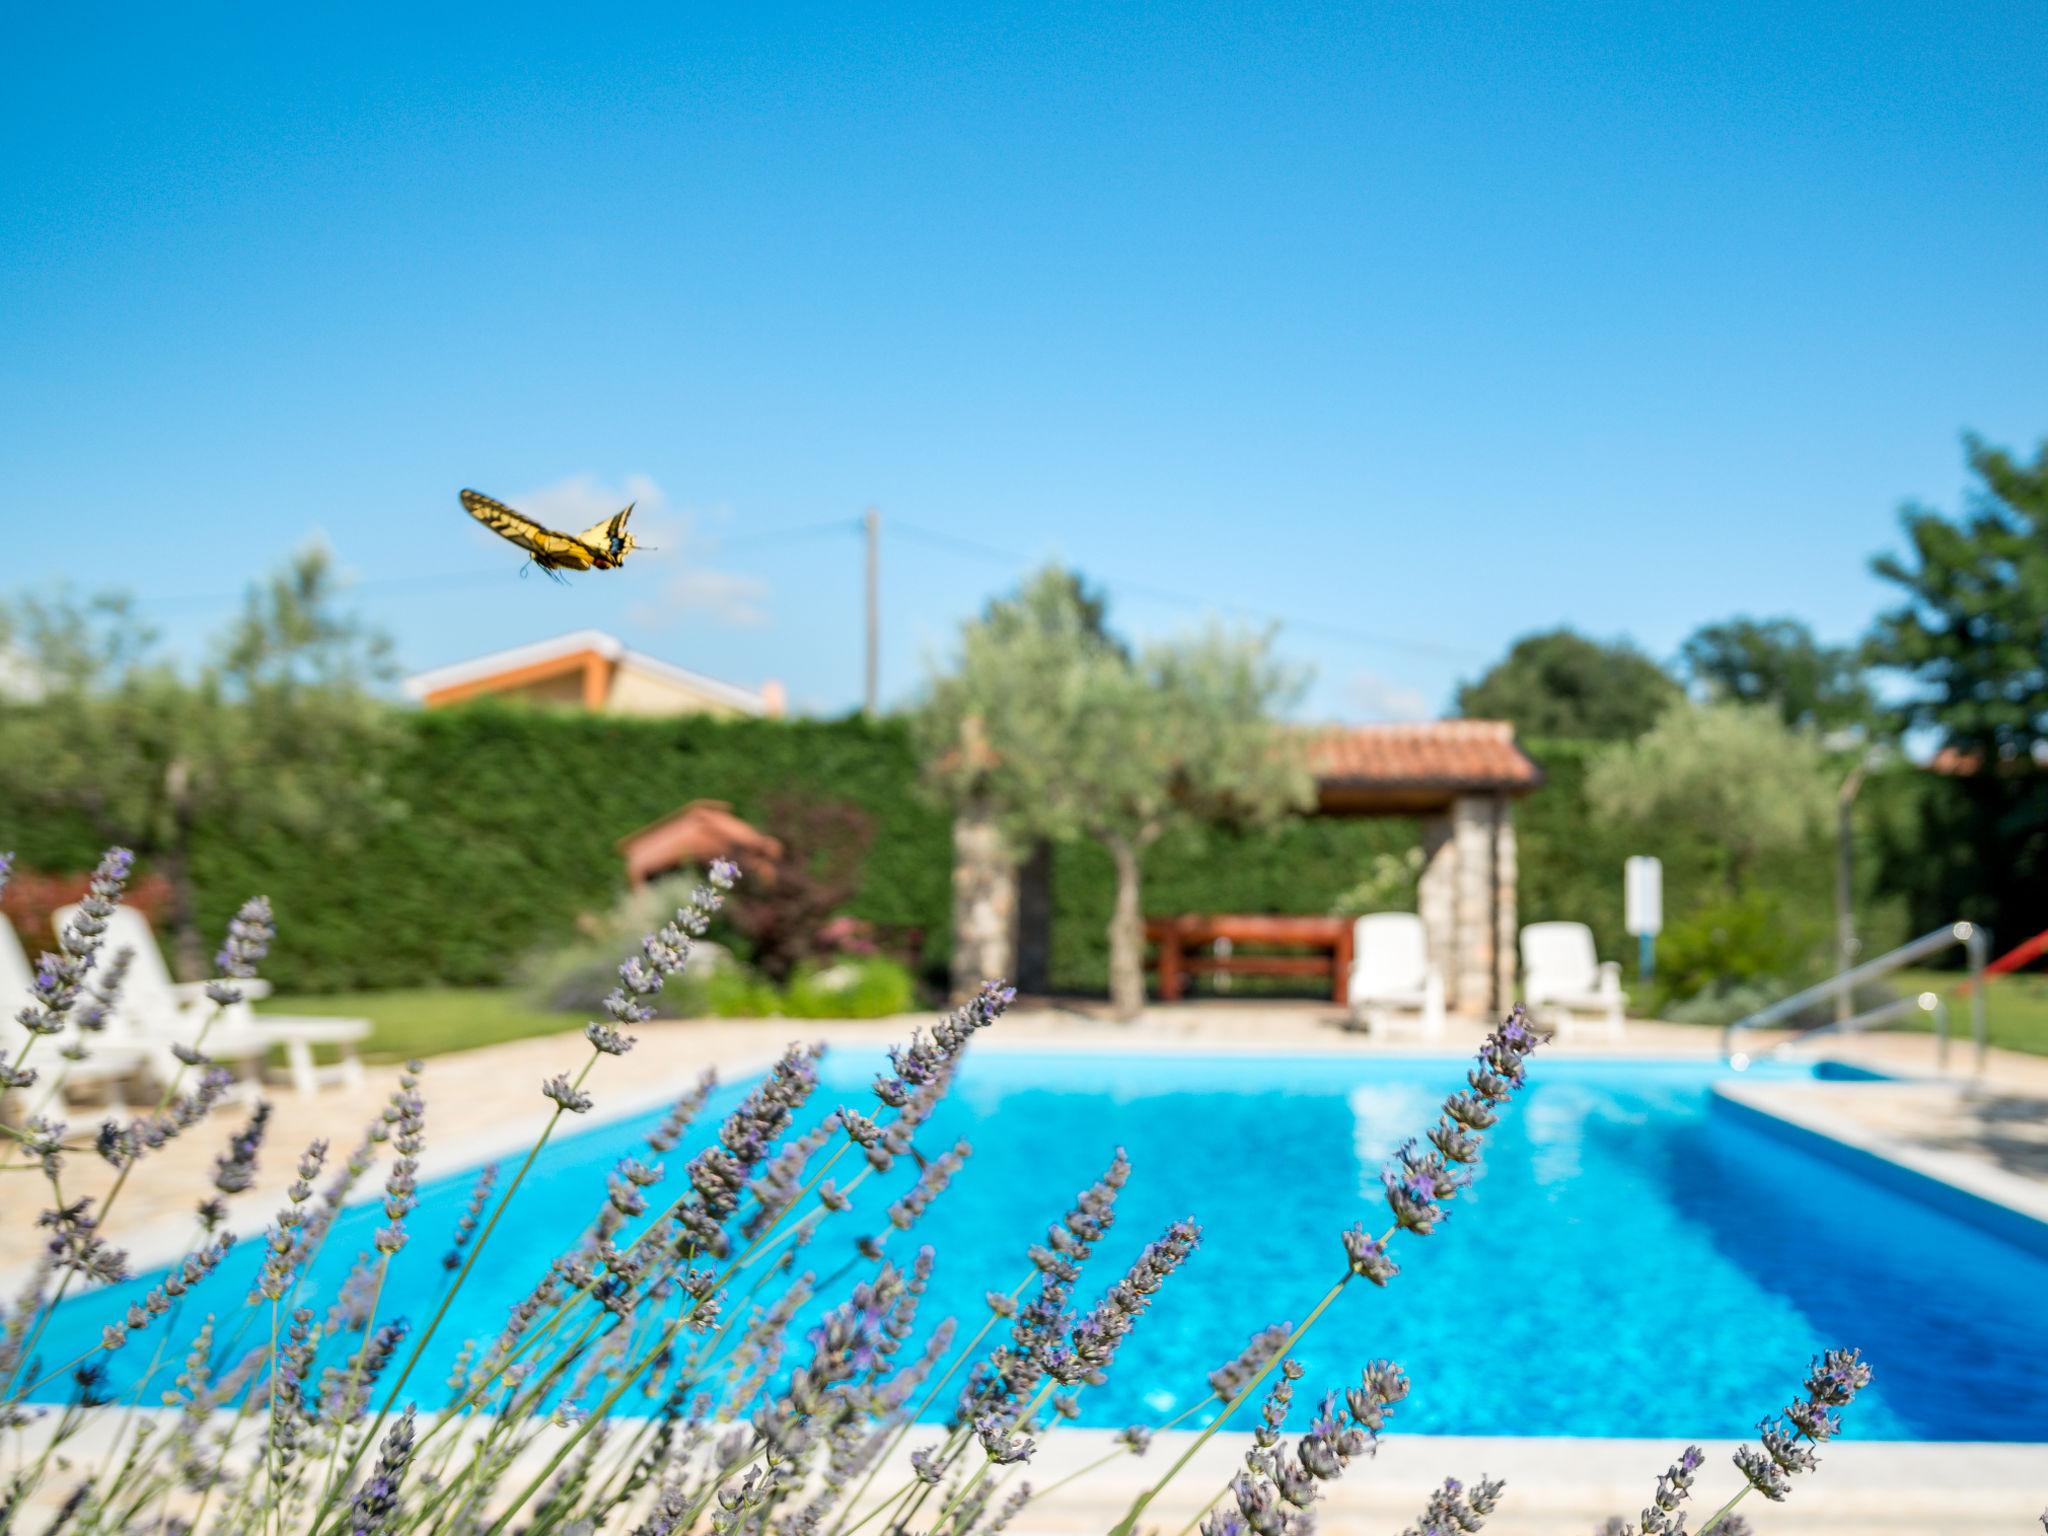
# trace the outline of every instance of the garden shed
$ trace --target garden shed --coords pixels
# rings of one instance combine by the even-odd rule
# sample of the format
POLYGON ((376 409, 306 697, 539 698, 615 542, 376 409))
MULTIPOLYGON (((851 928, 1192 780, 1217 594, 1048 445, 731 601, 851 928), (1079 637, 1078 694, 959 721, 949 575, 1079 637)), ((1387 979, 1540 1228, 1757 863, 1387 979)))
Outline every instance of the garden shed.
MULTIPOLYGON (((1511 724, 1499 721, 1446 721, 1314 728, 1307 741, 1308 762, 1316 781, 1315 816, 1416 818, 1423 859, 1417 898, 1433 959, 1444 978, 1448 1007, 1469 1014, 1499 1013, 1513 1000, 1516 980, 1517 875, 1513 803, 1542 785, 1542 772, 1518 747, 1511 724)), ((1016 976, 1029 989, 1047 948, 1045 893, 1034 890, 1031 867, 1021 870, 992 823, 967 813, 954 822, 953 977, 956 988, 970 988, 985 976, 1016 976)))

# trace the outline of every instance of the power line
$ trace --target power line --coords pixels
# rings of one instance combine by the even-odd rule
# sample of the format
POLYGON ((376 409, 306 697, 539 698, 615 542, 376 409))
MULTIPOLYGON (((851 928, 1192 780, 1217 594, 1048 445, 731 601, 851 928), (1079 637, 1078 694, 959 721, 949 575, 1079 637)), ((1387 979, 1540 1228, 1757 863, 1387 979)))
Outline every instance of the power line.
MULTIPOLYGON (((1345 626, 1285 615, 1144 582, 1128 580, 1109 573, 1095 572, 1112 590, 1172 604, 1232 614, 1338 642, 1456 660, 1479 660, 1479 653, 1466 648, 1372 632, 1345 626)), ((898 535, 959 554, 1001 563, 1012 568, 1029 563, 1028 556, 894 519, 891 527, 898 535)))
MULTIPOLYGON (((1096 575, 1118 592, 1177 606, 1224 613, 1344 644, 1451 660, 1479 660, 1480 653, 1464 647, 1376 632, 1263 609, 1098 571, 1096 575)), ((867 537, 865 519, 844 517, 756 532, 717 542, 713 554, 807 542, 829 536, 867 537)), ((1017 570, 1033 563, 1030 555, 893 518, 890 527, 895 534, 931 548, 1017 570)), ((436 591, 501 583, 508 578, 503 571, 458 571, 347 582, 343 595, 388 594, 409 591, 436 591)), ((200 607, 240 601, 247 588, 230 593, 185 594, 155 599, 148 606, 159 608, 200 607)))
POLYGON ((722 553, 733 550, 800 542, 828 534, 863 534, 864 520, 839 518, 822 522, 761 531, 733 539, 719 539, 713 548, 712 553, 722 553))

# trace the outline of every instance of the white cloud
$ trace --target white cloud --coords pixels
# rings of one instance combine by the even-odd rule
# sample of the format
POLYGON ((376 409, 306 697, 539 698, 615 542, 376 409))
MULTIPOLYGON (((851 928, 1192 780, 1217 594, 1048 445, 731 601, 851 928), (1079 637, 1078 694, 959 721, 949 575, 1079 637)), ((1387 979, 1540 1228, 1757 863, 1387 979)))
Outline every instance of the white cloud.
POLYGON ((1414 721, 1430 719, 1435 715, 1425 695, 1418 690, 1396 682, 1370 670, 1362 669, 1353 673, 1345 685, 1345 695, 1350 708, 1370 721, 1414 721))
POLYGON ((770 621, 766 603, 769 586, 758 578, 699 566, 669 573, 658 598, 638 602, 628 614, 633 622, 652 627, 696 618, 738 628, 761 628, 770 621))
POLYGON ((604 519, 631 502, 635 507, 631 528, 642 549, 627 565, 628 571, 656 566, 660 578, 655 596, 642 595, 625 617, 637 626, 658 627, 693 621, 753 629, 768 624, 769 584, 758 578, 717 568, 706 561, 716 548, 716 538, 699 534, 701 524, 727 520, 722 509, 675 507, 659 484, 644 474, 629 475, 617 485, 583 473, 517 495, 509 504, 550 526, 572 533, 604 519))

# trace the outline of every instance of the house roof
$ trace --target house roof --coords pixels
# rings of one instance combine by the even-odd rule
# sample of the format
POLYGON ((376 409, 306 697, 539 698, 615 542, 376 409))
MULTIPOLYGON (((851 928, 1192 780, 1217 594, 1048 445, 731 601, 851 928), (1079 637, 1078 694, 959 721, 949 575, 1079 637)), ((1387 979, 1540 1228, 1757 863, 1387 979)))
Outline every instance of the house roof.
POLYGON ((1326 811, 1424 809, 1463 793, 1526 794, 1543 784, 1542 771, 1516 746, 1512 724, 1503 721, 1449 720, 1430 722, 1322 727, 1311 733, 1307 754, 1326 811))
POLYGON ((718 856, 738 859, 751 877, 771 883, 784 851, 782 842, 735 815, 727 802, 699 798, 617 840, 615 845, 625 858, 629 879, 637 885, 658 874, 685 865, 701 865, 718 856))
POLYGON ((628 648, 616 637, 600 630, 586 629, 421 672, 404 679, 403 688, 406 696, 419 702, 452 689, 472 687, 504 674, 528 673, 549 663, 593 655, 608 663, 665 680, 724 703, 738 711, 758 715, 772 712, 765 694, 715 679, 628 648))

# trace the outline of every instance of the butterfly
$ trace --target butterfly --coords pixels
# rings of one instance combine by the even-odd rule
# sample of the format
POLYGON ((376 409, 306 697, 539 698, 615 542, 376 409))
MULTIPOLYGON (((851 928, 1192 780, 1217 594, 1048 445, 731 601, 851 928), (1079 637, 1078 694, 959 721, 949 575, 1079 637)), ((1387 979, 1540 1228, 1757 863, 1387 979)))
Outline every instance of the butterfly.
POLYGON ((530 553, 533 563, 558 581, 563 570, 617 569, 636 547, 634 537, 626 531, 627 521, 634 509, 634 504, 574 536, 554 531, 506 505, 476 491, 465 489, 459 495, 464 508, 475 518, 493 532, 530 553))

